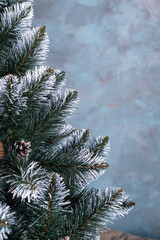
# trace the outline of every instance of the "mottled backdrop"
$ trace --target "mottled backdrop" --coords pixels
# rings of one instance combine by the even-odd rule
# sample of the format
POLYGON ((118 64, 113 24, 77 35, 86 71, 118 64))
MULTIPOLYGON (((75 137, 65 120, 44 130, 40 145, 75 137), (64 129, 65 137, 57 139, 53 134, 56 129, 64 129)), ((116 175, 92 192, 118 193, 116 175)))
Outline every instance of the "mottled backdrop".
POLYGON ((50 52, 48 58, 48 65, 66 71, 68 81, 66 86, 79 90, 80 106, 76 116, 70 121, 78 128, 90 128, 93 136, 110 135, 111 151, 109 159, 110 168, 94 185, 105 187, 106 185, 119 186, 124 188, 136 202, 136 206, 132 212, 125 218, 117 221, 109 228, 125 231, 133 234, 160 239, 160 159, 159 161, 160 150, 160 71, 160 0, 35 0, 35 19, 34 24, 37 26, 45 24, 50 38, 50 52))

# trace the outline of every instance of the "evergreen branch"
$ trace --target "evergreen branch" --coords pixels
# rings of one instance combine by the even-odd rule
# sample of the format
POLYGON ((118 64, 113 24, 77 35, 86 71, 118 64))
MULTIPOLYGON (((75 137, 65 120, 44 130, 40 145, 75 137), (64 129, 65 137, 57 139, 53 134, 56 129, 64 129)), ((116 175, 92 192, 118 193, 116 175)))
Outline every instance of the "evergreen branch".
POLYGON ((38 68, 37 68, 33 71, 27 71, 26 75, 24 77, 20 78, 22 96, 27 97, 28 104, 27 104, 29 109, 30 108, 36 105, 38 106, 43 103, 48 105, 49 99, 54 98, 57 94, 57 92, 60 92, 65 82, 65 80, 64 76, 65 76, 64 72, 58 71, 58 75, 56 70, 52 70, 54 69, 42 66, 38 68))
POLYGON ((47 168, 45 169, 51 169, 60 174, 64 179, 66 185, 72 192, 72 194, 80 191, 83 187, 87 185, 91 182, 98 178, 99 176, 103 175, 106 170, 109 166, 107 163, 102 163, 98 165, 99 164, 94 164, 90 166, 86 165, 82 165, 78 164, 75 163, 74 165, 68 164, 61 164, 53 165, 55 164, 49 165, 41 165, 47 168))
MULTIPOLYGON (((12 89, 12 111, 14 123, 14 129, 13 127, 15 141, 18 139, 28 139, 27 132, 28 134, 28 122, 32 114, 35 115, 35 110, 39 111, 39 108, 42 108, 41 104, 47 104, 47 108, 49 108, 49 97, 52 91, 54 96, 57 89, 58 84, 64 80, 62 71, 57 76, 51 68, 43 67, 39 67, 41 68, 37 68, 32 72, 28 72, 24 77, 19 79, 12 75, 13 81, 14 89, 12 89), (22 123, 24 127, 22 129, 22 123)), ((3 138, 2 134, 6 135, 6 130, 5 125, 8 124, 8 120, 6 117, 6 111, 8 111, 8 105, 4 100, 8 94, 8 89, 6 89, 6 83, 8 80, 8 76, 1 79, 1 84, 0 99, 2 99, 1 103, 0 114, 1 118, 0 125, 0 136, 3 138), (4 130, 3 132, 1 127, 2 125, 4 130)), ((60 131, 54 135, 49 134, 55 142, 57 138, 63 138, 70 135, 69 134, 73 129, 66 129, 66 131, 60 131)), ((61 99, 59 101, 62 99, 65 93, 63 94, 59 94, 61 99)), ((46 106, 43 106, 45 112, 46 110, 46 106)), ((66 90, 66 94, 68 93, 66 90)), ((57 92, 56 95, 57 97, 57 92)))
POLYGON ((43 160, 39 153, 38 156, 34 156, 40 163, 46 169, 54 171, 58 173, 63 177, 66 184, 68 188, 72 190, 76 189, 77 192, 77 187, 83 186, 94 180, 105 172, 109 165, 103 157, 93 156, 87 147, 86 143, 88 142, 90 135, 88 130, 76 130, 71 134, 62 142, 61 142, 57 149, 53 153, 53 149, 50 151, 44 151, 43 160))
POLYGON ((3 150, 0 162, 0 238, 14 240, 18 239, 29 240, 35 239, 76 240, 99 240, 99 233, 105 229, 111 221, 128 213, 134 205, 121 188, 108 188, 104 191, 98 190, 88 190, 87 185, 105 172, 109 166, 106 160, 110 145, 108 137, 95 139, 90 136, 89 130, 77 130, 66 122, 66 118, 75 112, 75 107, 78 102, 77 91, 63 89, 65 81, 65 72, 42 66, 46 60, 49 42, 45 27, 30 29, 33 16, 32 0, 0 0, 0 143, 3 142, 3 150), (28 149, 32 143, 32 152, 28 149), (31 140, 31 144, 26 142, 31 140))
POLYGON ((45 194, 48 189, 50 174, 40 167, 39 167, 37 163, 33 162, 30 163, 30 164, 26 161, 22 163, 21 161, 13 159, 10 159, 10 162, 8 163, 7 170, 4 177, 6 180, 6 182, 10 184, 10 187, 9 192, 12 193, 14 199, 16 197, 20 197, 23 202, 26 198, 29 203, 32 199, 32 201, 36 201, 43 198, 45 194))
POLYGON ((99 236, 99 232, 105 231, 103 230, 108 227, 108 223, 111 223, 111 221, 123 216, 129 212, 135 204, 135 203, 129 200, 128 196, 124 193, 122 189, 116 188, 108 188, 104 191, 97 191, 93 189, 88 195, 87 197, 81 199, 78 204, 75 204, 74 209, 73 215, 70 213, 70 219, 69 223, 71 227, 70 235, 70 239, 73 240, 79 239, 84 240, 88 240, 95 239, 95 236, 99 236))
POLYGON ((46 56, 48 51, 48 44, 49 42, 48 37, 45 31, 45 26, 42 27, 38 29, 29 30, 22 34, 19 38, 16 43, 14 43, 12 48, 9 54, 5 59, 3 63, 0 68, 0 77, 1 77, 9 73, 20 74, 25 74, 25 72, 29 69, 33 69, 37 66, 39 66, 43 64, 46 60, 46 56))
MULTIPOLYGON (((65 79, 64 78, 64 73, 56 70, 55 71, 51 68, 50 68, 42 66, 38 68, 37 68, 33 71, 28 71, 25 76, 19 79, 19 94, 25 101, 25 108, 21 109, 21 113, 19 116, 19 121, 17 121, 18 126, 21 128, 22 122, 26 122, 26 126, 21 133, 21 138, 25 139, 24 138, 25 134, 25 131, 28 132, 28 118, 29 120, 32 115, 34 116, 37 112, 38 113, 40 108, 42 108, 42 103, 43 105, 43 111, 50 109, 53 101, 55 102, 59 99, 58 98, 59 95, 61 99, 63 95, 64 95, 61 88, 64 84, 65 79)), ((52 139, 60 138, 64 135, 70 133, 67 131, 61 133, 59 132, 57 136, 57 134, 53 136, 52 135, 52 139)), ((19 130, 16 132, 19 133, 19 130)))
POLYGON ((61 130, 56 133, 54 137, 52 135, 52 137, 48 139, 44 142, 39 141, 38 145, 32 145, 32 150, 33 150, 31 154, 31 158, 38 162, 43 163, 41 164, 45 163, 45 160, 49 158, 52 158, 54 154, 62 143, 67 141, 66 140, 76 131, 78 131, 70 125, 66 124, 68 125, 63 125, 61 130), (43 155, 43 159, 42 157, 43 155))
POLYGON ((84 165, 80 165, 76 164, 74 165, 66 164, 52 165, 53 169, 69 169, 67 168, 71 169, 72 169, 72 168, 77 170, 78 171, 82 171, 87 170, 85 171, 94 170, 103 170, 109 167, 109 164, 105 163, 100 163, 102 164, 94 164, 90 166, 86 165, 88 164, 84 165))
POLYGON ((21 96, 19 89, 18 79, 17 77, 10 74, 1 79, 1 87, 0 98, 2 99, 0 105, 1 105, 0 110, 0 133, 1 139, 6 140, 5 142, 4 140, 5 145, 8 144, 12 145, 10 144, 14 141, 14 137, 18 135, 19 131, 17 132, 18 123, 20 114, 22 110, 26 108, 26 100, 25 98, 21 96))
POLYGON ((55 90, 58 89, 60 89, 65 85, 66 81, 65 76, 65 72, 63 71, 61 71, 57 69, 55 69, 54 74, 55 72, 56 81, 54 86, 55 90))
POLYGON ((26 29, 31 27, 31 25, 33 17, 33 10, 32 6, 28 3, 18 4, 18 3, 14 5, 5 9, 3 13, 3 14, 0 15, 0 48, 1 50, 0 55, 9 50, 11 46, 12 46, 14 42, 26 29))
POLYGON ((0 202, 6 202, 5 189, 6 184, 3 180, 1 176, 1 174, 2 168, 0 171, 0 202))
POLYGON ((93 158, 97 156, 104 157, 107 155, 109 150, 110 150, 109 137, 100 138, 102 137, 100 137, 96 139, 91 137, 90 134, 89 129, 85 130, 77 130, 73 132, 73 133, 68 140, 69 141, 66 141, 60 146, 59 151, 63 151, 63 152, 67 153, 74 150, 88 149, 90 153, 91 153, 93 158))
POLYGON ((32 205, 28 205, 31 210, 35 213, 36 219, 35 223, 31 224, 29 228, 28 233, 32 240, 34 236, 34 238, 41 239, 59 239, 57 238, 63 236, 64 231, 64 227, 66 220, 66 212, 71 211, 67 208, 70 203, 70 202, 66 200, 67 196, 69 195, 69 191, 67 190, 66 189, 62 178, 57 174, 53 173, 52 176, 49 188, 48 187, 48 192, 46 196, 45 201, 40 201, 31 206, 32 205))
POLYGON ((31 45, 29 49, 28 47, 26 54, 23 58, 21 62, 20 61, 18 67, 17 65, 17 70, 20 71, 21 71, 21 68, 22 70, 24 66, 26 62, 27 62, 34 52, 36 48, 39 44, 41 40, 42 39, 44 38, 46 30, 46 27, 44 26, 42 27, 36 32, 34 40, 31 45))
MULTIPOLYGON (((74 150, 66 152, 62 149, 54 152, 55 153, 51 152, 46 153, 42 160, 40 157, 40 163, 42 166, 50 171, 50 170, 54 171, 58 173, 63 177, 66 184, 69 189, 72 188, 76 188, 81 186, 81 187, 96 179, 98 177, 104 173, 109 166, 106 162, 103 157, 97 157, 97 156, 93 158, 91 153, 89 153, 88 149, 82 149, 80 150, 75 148, 74 150)), ((69 142, 69 139, 67 139, 67 142, 69 142)))
POLYGON ((14 4, 27 2, 28 3, 33 3, 34 0, 1 0, 0 3, 0 13, 4 13, 2 12, 4 11, 6 7, 10 7, 14 5, 14 4))
POLYGON ((74 129, 73 133, 71 128, 71 131, 69 135, 68 136, 67 141, 65 141, 61 142, 61 145, 59 145, 58 152, 62 152, 63 154, 66 153, 74 151, 88 148, 87 146, 86 148, 86 143, 89 141, 90 137, 90 133, 88 129, 86 130, 84 129, 80 130, 74 129))
POLYGON ((51 211, 53 203, 54 190, 55 182, 55 174, 53 174, 52 178, 52 182, 50 186, 48 195, 49 201, 48 206, 48 210, 46 218, 45 229, 45 239, 48 239, 49 235, 49 223, 51 215, 51 211))
POLYGON ((50 97, 51 99, 52 94, 51 94, 53 90, 55 82, 55 76, 53 68, 49 68, 42 66, 38 68, 36 67, 34 71, 27 71, 27 72, 24 77, 20 78, 19 81, 21 86, 20 91, 21 95, 26 99, 26 108, 21 114, 21 118, 23 119, 25 115, 26 119, 38 109, 41 107, 41 104, 46 104, 48 109, 49 101, 50 97))
POLYGON ((11 233, 8 237, 7 239, 12 240, 21 239, 21 237, 23 234, 26 228, 26 226, 28 226, 31 221, 31 217, 30 219, 28 213, 25 203, 20 201, 20 199, 12 199, 12 195, 7 191, 8 189, 7 187, 5 191, 6 199, 7 206, 8 204, 12 210, 13 212, 14 210, 15 223, 12 227, 11 229, 11 233))
POLYGON ((7 5, 4 1, 1 1, 0 4, 0 13, 3 12, 3 11, 7 5))
POLYGON ((1 121, 0 122, 0 130, 1 139, 5 140, 5 144, 10 142, 13 136, 12 137, 13 131, 13 116, 14 100, 13 93, 14 89, 13 84, 13 77, 14 76, 10 75, 5 78, 6 79, 1 79, 1 93, 0 91, 1 99, 0 116, 1 121))
POLYGON ((16 223, 15 212, 12 212, 10 207, 6 204, 2 204, 1 200, 0 203, 0 239, 7 239, 10 234, 12 233, 12 229, 15 224, 16 226, 16 223))
POLYGON ((82 135, 82 136, 79 143, 80 145, 83 141, 84 142, 88 139, 89 135, 89 129, 87 129, 82 135))
POLYGON ((79 204, 79 201, 83 198, 87 198, 87 196, 90 192, 91 189, 86 186, 80 188, 78 187, 77 186, 76 191, 75 189, 71 189, 70 192, 69 199, 71 203, 71 207, 74 208, 75 204, 79 204))
POLYGON ((108 155, 109 150, 110 152, 110 145, 109 138, 108 136, 103 138, 102 137, 94 138, 90 138, 88 142, 86 143, 85 147, 87 147, 92 154, 93 157, 97 156, 101 156, 106 158, 108 155))
POLYGON ((40 90, 41 92, 47 89, 48 90, 52 89, 51 88, 51 84, 54 85, 55 81, 54 76, 54 70, 51 68, 49 68, 42 66, 38 68, 37 68, 33 71, 28 71, 25 76, 20 79, 20 81, 22 84, 22 88, 23 96, 30 98, 34 95, 37 96, 37 94, 38 94, 40 90), (52 83, 48 86, 47 81, 49 80, 49 78, 52 83))
POLYGON ((12 106, 13 102, 12 101, 12 89, 13 85, 12 76, 10 75, 8 79, 8 84, 7 82, 8 88, 8 131, 7 131, 9 135, 9 138, 12 139, 12 132, 13 134, 12 127, 12 106))
POLYGON ((106 145, 109 143, 109 137, 107 136, 108 137, 104 137, 101 142, 97 143, 94 150, 93 157, 96 156, 96 155, 101 153, 106 145))
POLYGON ((60 100, 64 103, 62 104, 57 104, 58 107, 56 113, 60 115, 60 118, 63 114, 63 117, 67 117, 72 114, 75 110, 75 106, 77 105, 78 101, 78 91, 74 90, 65 90, 65 91, 64 95, 65 99, 63 97, 63 101, 62 99, 60 100), (60 113, 59 111, 60 109, 60 113))
POLYGON ((53 99, 50 109, 46 109, 46 107, 44 107, 36 112, 35 111, 35 116, 31 116, 34 120, 35 121, 31 123, 29 127, 29 134, 30 140, 34 140, 34 142, 37 138, 40 139, 42 135, 43 137, 43 141, 46 137, 46 139, 51 138, 53 139, 54 136, 57 136, 58 130, 60 133, 61 127, 63 127, 65 122, 64 118, 72 114, 75 110, 75 106, 77 103, 77 91, 66 90, 63 94, 61 94, 57 95, 57 100, 53 99))
POLYGON ((74 127, 74 129, 70 129, 72 130, 66 133, 61 135, 61 134, 58 136, 57 136, 50 140, 50 143, 54 144, 53 143, 65 138, 73 134, 76 130, 74 127))
POLYGON ((7 139, 8 137, 8 135, 6 134, 8 127, 8 123, 6 122, 8 119, 8 108, 5 106, 8 106, 8 97, 6 97, 6 92, 9 96, 8 91, 8 86, 5 81, 4 79, 0 79, 0 140, 2 140, 2 141, 7 139), (6 135, 6 139, 5 137, 6 135))

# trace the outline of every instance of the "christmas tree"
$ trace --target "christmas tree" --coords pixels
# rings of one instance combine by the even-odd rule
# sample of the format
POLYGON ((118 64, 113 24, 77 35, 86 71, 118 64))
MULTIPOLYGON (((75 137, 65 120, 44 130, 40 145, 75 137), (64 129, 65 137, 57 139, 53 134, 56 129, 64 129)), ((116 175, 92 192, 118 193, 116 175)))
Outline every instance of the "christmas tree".
POLYGON ((64 88, 65 82, 65 73, 45 66, 49 42, 45 27, 32 28, 33 12, 32 0, 0 0, 0 7, 0 240, 6 239, 13 240, 25 239, 54 240, 66 239, 75 240, 95 240, 100 239, 99 234, 106 229, 111 221, 128 213, 132 208, 134 204, 121 188, 108 187, 104 190, 88 188, 88 184, 104 173, 108 167, 107 156, 110 146, 108 137, 93 138, 88 130, 78 130, 68 123, 68 116, 74 113, 78 102, 77 91, 64 88))

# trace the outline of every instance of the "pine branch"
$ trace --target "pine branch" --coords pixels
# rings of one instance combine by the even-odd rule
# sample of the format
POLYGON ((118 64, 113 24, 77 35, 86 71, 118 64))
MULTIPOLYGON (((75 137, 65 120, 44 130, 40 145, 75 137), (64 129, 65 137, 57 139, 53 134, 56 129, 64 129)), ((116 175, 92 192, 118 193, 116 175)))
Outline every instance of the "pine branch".
POLYGON ((54 72, 55 71, 51 68, 48 68, 44 66, 40 66, 42 67, 37 68, 33 71, 28 71, 25 76, 20 79, 20 81, 22 84, 22 86, 21 91, 23 92, 23 96, 25 96, 29 98, 32 98, 35 94, 36 100, 37 98, 37 94, 41 93, 41 94, 45 95, 46 94, 42 91, 48 91, 52 89, 55 83, 54 72), (50 79, 50 85, 48 82, 50 79))
POLYGON ((106 146, 107 144, 108 146, 109 141, 109 137, 107 136, 108 137, 104 137, 99 143, 98 141, 96 145, 95 146, 93 156, 97 156, 95 155, 102 153, 100 152, 104 152, 103 151, 106 146))
POLYGON ((3 79, 1 79, 1 87, 0 96, 1 100, 0 105, 0 119, 1 117, 0 126, 0 138, 3 139, 3 142, 7 143, 12 139, 13 127, 12 129, 13 121, 13 110, 14 106, 13 101, 14 103, 13 91, 14 91, 12 75, 9 75, 9 76, 3 79))
POLYGON ((59 72, 57 75, 57 71, 47 67, 42 66, 38 68, 37 68, 33 71, 28 71, 25 76, 20 79, 21 84, 22 84, 21 88, 22 96, 26 97, 27 99, 27 105, 29 109, 29 110, 34 107, 35 107, 35 104, 39 109, 39 105, 43 103, 47 105, 48 108, 49 101, 51 98, 55 98, 57 94, 57 92, 61 92, 61 90, 64 85, 65 81, 64 76, 64 72, 59 72))
POLYGON ((59 239, 57 238, 63 236, 64 232, 64 227, 66 220, 66 213, 69 209, 68 210, 69 201, 65 200, 69 193, 70 192, 66 189, 62 179, 58 174, 53 173, 52 178, 45 201, 41 202, 41 201, 34 205, 29 205, 29 206, 34 213, 35 211, 35 216, 37 216, 36 220, 35 218, 35 223, 31 225, 30 226, 28 233, 30 237, 29 239, 33 239, 33 237, 37 239, 59 239))
POLYGON ((10 74, 10 75, 7 76, 1 79, 1 86, 0 97, 1 101, 0 106, 0 119, 1 117, 0 126, 0 138, 4 140, 5 146, 6 148, 6 144, 10 144, 15 141, 15 132, 17 135, 21 132, 16 130, 18 129, 19 130, 18 122, 21 111, 26 108, 26 100, 25 98, 21 96, 19 89, 18 78, 10 74))
MULTIPOLYGON (((32 53, 33 55, 34 53, 36 48, 37 48, 41 41, 44 41, 44 39, 46 31, 46 27, 44 26, 40 28, 39 27, 38 31, 35 31, 35 35, 32 43, 30 47, 31 48, 28 48, 25 56, 23 57, 22 62, 21 61, 17 67, 17 70, 20 71, 23 69, 26 63, 31 57, 31 55, 33 59, 32 53)), ((41 58, 42 64, 45 59, 45 56, 42 57, 41 55, 42 60, 41 58)), ((38 60, 40 60, 39 58, 38 60)), ((45 54, 46 56, 46 53, 45 54)), ((37 67, 37 64, 36 65, 37 67)))
POLYGON ((5 204, 2 204, 2 202, 0 202, 0 239, 7 239, 9 234, 13 233, 12 232, 12 228, 16 223, 15 212, 12 212, 10 208, 10 207, 5 204))
POLYGON ((53 199, 54 193, 55 189, 54 191, 55 181, 55 175, 52 176, 52 181, 51 185, 49 189, 48 198, 49 198, 48 203, 48 209, 46 219, 45 228, 44 226, 45 230, 45 236, 44 236, 46 240, 49 238, 49 224, 51 216, 51 211, 53 203, 53 199))
POLYGON ((18 3, 8 8, 5 8, 3 13, 0 16, 0 60, 2 65, 3 63, 5 58, 6 58, 10 51, 13 44, 21 35, 26 29, 31 27, 31 25, 33 17, 33 10, 32 6, 28 3, 18 4, 18 3))
MULTIPOLYGON (((5 203, 6 199, 5 194, 5 187, 6 183, 3 181, 1 177, 0 178, 0 202, 1 202, 5 203)), ((1 175, 1 169, 0 171, 0 177, 1 175)))
POLYGON ((12 240, 16 240, 21 239, 21 237, 24 233, 24 232, 30 223, 31 223, 32 219, 32 215, 29 215, 28 212, 27 207, 25 203, 20 201, 19 199, 15 199, 17 200, 10 198, 8 200, 8 195, 7 197, 7 203, 15 214, 14 213, 15 219, 15 223, 17 224, 12 225, 11 232, 8 237, 7 239, 12 240))
MULTIPOLYGON (((58 86, 61 87, 64 81, 64 76, 63 71, 57 74, 50 68, 45 67, 41 67, 36 69, 36 70, 32 72, 28 72, 25 77, 19 79, 13 75, 12 88, 12 108, 11 110, 13 122, 13 134, 15 141, 18 139, 23 139, 28 140, 29 136, 25 135, 28 133, 28 122, 32 114, 35 115, 35 110, 39 111, 39 108, 42 108, 41 104, 47 104, 47 109, 49 106, 49 96, 53 98, 53 96, 58 96, 56 92, 58 86), (22 129, 22 125, 24 126, 22 129)), ((1 124, 5 130, 0 133, 0 136, 4 131, 4 135, 6 135, 6 129, 5 125, 8 124, 8 118, 6 118, 6 112, 8 108, 8 104, 6 102, 6 95, 10 100, 8 90, 6 86, 6 82, 8 81, 9 76, 1 79, 1 86, 2 90, 0 93, 0 99, 2 99, 1 103, 0 114, 2 118, 0 125, 2 131, 1 124)), ((63 132, 59 130, 55 135, 49 134, 52 138, 52 142, 65 137, 69 135, 73 128, 71 129, 67 129, 63 132)), ((62 105, 63 96, 66 94, 66 101, 68 96, 68 95, 73 93, 70 91, 66 91, 64 94, 59 92, 60 99, 58 101, 55 97, 56 102, 53 104, 52 102, 52 108, 54 111, 54 106, 56 107, 61 104, 62 105)), ((72 106, 75 101, 74 92, 73 95, 73 102, 68 109, 73 110, 72 106)), ((46 111, 46 106, 44 106, 44 111, 46 111)), ((54 114, 57 115, 57 113, 54 114)), ((48 127, 51 128, 51 126, 48 127)))
POLYGON ((78 130, 74 131, 72 135, 70 135, 69 139, 68 137, 68 141, 64 141, 63 144, 60 145, 59 150, 60 151, 62 151, 66 153, 70 152, 74 150, 79 150, 89 148, 85 146, 87 145, 86 144, 90 139, 90 133, 88 129, 87 130, 83 129, 82 130, 78 130))
POLYGON ((55 137, 50 140, 50 144, 51 142, 52 144, 67 137, 68 137, 73 134, 76 130, 74 127, 73 129, 72 129, 68 132, 62 133, 64 134, 59 134, 59 136, 55 137))
POLYGON ((13 134, 12 129, 12 121, 13 123, 12 116, 12 108, 13 104, 12 97, 12 92, 13 82, 11 74, 8 79, 8 84, 7 82, 8 88, 8 131, 7 131, 9 135, 9 138, 12 139, 12 132, 13 134))
POLYGON ((32 117, 29 128, 28 133, 30 140, 34 141, 43 139, 44 142, 45 140, 46 139, 51 138, 53 139, 61 130, 65 123, 65 117, 72 114, 75 110, 75 106, 77 103, 77 91, 66 90, 63 94, 59 94, 59 97, 57 94, 57 98, 55 102, 54 98, 50 108, 51 109, 46 109, 46 107, 44 107, 38 110, 32 117))
MULTIPOLYGON (((43 159, 39 159, 41 165, 47 169, 49 170, 49 169, 58 173, 63 177, 67 187, 72 190, 75 188, 76 190, 78 186, 81 187, 87 184, 88 184, 104 173, 109 166, 104 159, 99 157, 94 157, 94 159, 87 149, 84 149, 80 150, 75 148, 74 150, 66 152, 62 150, 58 150, 58 151, 54 153, 52 152, 45 155, 43 159)), ((68 138, 66 142, 69 142, 68 138)))
POLYGON ((1 0, 0 3, 0 13, 4 13, 2 12, 4 11, 6 7, 10 7, 17 3, 25 3, 23 2, 33 3, 34 0, 1 0))
MULTIPOLYGON (((17 109, 18 116, 14 115, 15 119, 14 129, 14 133, 15 141, 18 139, 24 139, 29 141, 27 134, 28 132, 28 122, 32 116, 39 112, 39 108, 42 108, 43 103, 43 112, 52 107, 53 103, 53 99, 55 99, 54 101, 57 108, 56 101, 60 104, 64 95, 69 93, 70 91, 63 93, 61 88, 64 84, 65 79, 64 78, 64 73, 42 66, 43 67, 37 68, 33 71, 28 71, 25 76, 19 79, 13 76, 13 82, 16 82, 15 87, 16 91, 13 93, 15 98, 13 106, 17 109), (58 95, 60 99, 58 101, 58 95), (57 92, 58 89, 58 94, 57 92), (18 92, 18 97, 17 95, 18 92), (22 127, 23 124, 23 129, 22 127), (46 108, 47 105, 47 109, 46 108)), ((73 128, 65 129, 62 125, 61 128, 66 131, 59 130, 60 126, 58 126, 59 131, 54 135, 50 136, 54 142, 59 140, 69 135, 73 128)), ((0 110, 0 115, 4 118, 6 107, 2 112, 2 107, 0 110)), ((3 94, 0 93, 0 98, 2 99, 4 98, 3 94)), ((4 84, 6 80, 4 77, 4 84)), ((40 111, 40 116, 42 113, 40 111)), ((0 105, 3 106, 3 104, 0 105)))
POLYGON ((109 165, 106 160, 110 145, 108 137, 95 139, 90 136, 89 130, 77 130, 66 122, 67 117, 74 113, 78 102, 77 91, 63 89, 65 81, 65 73, 57 70, 42 66, 46 60, 49 40, 44 27, 30 29, 33 16, 32 0, 0 0, 0 141, 3 145, 3 150, 0 159, 0 239, 18 240, 16 239, 31 240, 53 239, 58 240, 99 240, 99 233, 105 229, 111 221, 128 213, 134 204, 120 188, 108 188, 104 191, 87 189, 87 185, 105 172, 109 165))
POLYGON ((29 30, 22 34, 21 36, 13 46, 9 54, 5 59, 3 64, 1 65, 0 70, 0 77, 1 77, 9 73, 16 74, 20 74, 24 75, 27 70, 32 69, 43 64, 46 60, 46 56, 48 51, 48 44, 49 42, 48 37, 46 33, 45 26, 42 27, 38 29, 29 30))
POLYGON ((76 130, 65 139, 65 137, 62 142, 60 141, 56 149, 51 148, 50 150, 44 150, 43 154, 43 158, 41 158, 41 151, 37 154, 34 155, 34 159, 39 162, 45 168, 56 172, 63 176, 66 185, 72 192, 72 194, 76 194, 76 191, 80 191, 80 188, 94 180, 105 172, 109 165, 103 157, 93 156, 93 153, 90 153, 86 143, 90 140, 90 134, 88 130, 76 130))
POLYGON ((61 150, 62 148, 64 152, 73 151, 71 150, 78 149, 89 149, 90 153, 91 153, 93 158, 97 156, 104 157, 106 158, 106 156, 108 153, 110 149, 109 137, 102 138, 100 137, 96 139, 91 137, 90 133, 88 129, 86 130, 82 129, 84 130, 78 130, 73 133, 70 137, 68 141, 64 142, 60 147, 61 150))
POLYGON ((98 156, 106 158, 108 157, 108 154, 110 150, 110 145, 109 138, 108 136, 103 138, 102 137, 94 138, 90 138, 88 142, 87 142, 85 147, 87 147, 92 154, 93 157, 98 156))
POLYGON ((61 164, 54 166, 54 165, 52 166, 54 170, 55 169, 76 169, 78 171, 83 171, 98 170, 103 170, 109 167, 109 164, 105 163, 100 163, 102 164, 96 164, 89 166, 87 164, 85 165, 79 165, 77 164, 73 165, 67 164, 61 164))
POLYGON ((56 79, 55 86, 54 84, 55 91, 58 89, 60 89, 65 85, 66 81, 65 76, 65 72, 57 69, 55 69, 54 74, 55 72, 56 79))
POLYGON ((62 127, 62 131, 58 131, 57 133, 58 134, 53 137, 49 139, 48 139, 44 142, 39 142, 38 144, 34 145, 32 143, 32 149, 33 151, 31 153, 31 159, 33 159, 41 164, 41 163, 45 163, 45 160, 54 155, 54 154, 62 143, 65 142, 66 142, 67 138, 71 136, 77 130, 70 125, 67 124, 62 127), (43 155, 43 159, 42 157, 43 155))
POLYGON ((43 198, 45 194, 48 189, 50 174, 43 169, 35 162, 28 163, 27 158, 25 161, 24 157, 22 162, 22 160, 11 155, 9 159, 6 162, 6 169, 4 170, 3 177, 5 180, 10 186, 9 191, 12 195, 13 198, 20 197, 23 202, 26 198, 28 202, 35 201, 36 201, 43 198))
POLYGON ((80 200, 78 204, 73 207, 74 213, 69 216, 70 220, 68 224, 72 227, 69 235, 71 240, 81 239, 82 240, 88 240, 95 239, 95 236, 99 236, 99 232, 105 231, 103 230, 108 227, 108 223, 111 223, 111 221, 117 219, 118 217, 122 217, 130 211, 135 204, 135 203, 129 200, 128 196, 124 193, 122 189, 116 188, 108 188, 104 191, 91 190, 87 197, 80 200))
POLYGON ((56 149, 54 148, 46 149, 44 146, 43 155, 42 159, 42 151, 38 148, 36 152, 32 157, 41 164, 41 166, 45 168, 50 171, 54 171, 60 174, 64 179, 66 185, 72 192, 72 194, 79 190, 85 185, 94 180, 105 172, 109 165, 103 157, 93 156, 88 149, 86 143, 90 139, 90 135, 88 130, 83 130, 79 131, 75 130, 70 132, 68 137, 63 139, 61 136, 52 140, 53 144, 55 140, 59 142, 58 143, 56 149), (63 140, 60 143, 59 140, 63 140))
POLYGON ((90 134, 89 129, 88 129, 84 131, 82 135, 78 144, 76 145, 79 147, 83 144, 87 142, 90 136, 90 134))

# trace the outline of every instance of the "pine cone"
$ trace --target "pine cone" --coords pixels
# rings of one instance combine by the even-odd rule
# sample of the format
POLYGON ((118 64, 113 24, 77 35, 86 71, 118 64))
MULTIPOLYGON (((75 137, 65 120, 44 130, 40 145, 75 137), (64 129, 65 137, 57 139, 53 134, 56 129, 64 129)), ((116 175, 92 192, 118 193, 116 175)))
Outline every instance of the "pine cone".
POLYGON ((31 144, 30 142, 26 142, 23 140, 19 141, 14 143, 14 147, 16 150, 16 154, 17 152, 18 157, 22 158, 29 155, 29 154, 32 150, 30 149, 31 145, 31 144))

